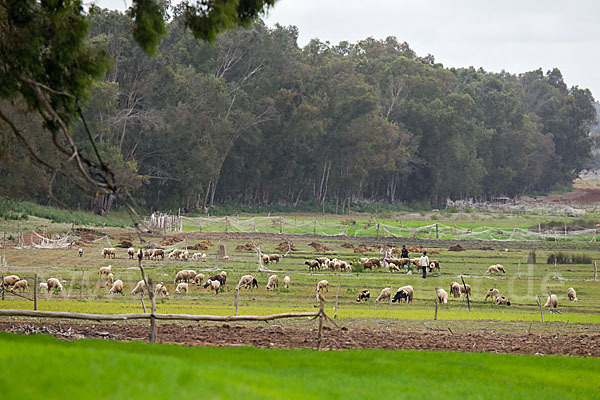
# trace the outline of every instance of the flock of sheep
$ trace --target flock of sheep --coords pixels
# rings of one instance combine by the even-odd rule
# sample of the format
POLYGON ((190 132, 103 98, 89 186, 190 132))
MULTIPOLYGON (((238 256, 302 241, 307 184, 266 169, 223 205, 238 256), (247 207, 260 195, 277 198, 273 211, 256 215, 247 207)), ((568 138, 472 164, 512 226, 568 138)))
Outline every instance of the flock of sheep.
MULTIPOLYGON (((191 270, 179 270, 174 279, 176 293, 187 293, 190 289, 190 284, 209 289, 217 295, 227 280, 227 273, 223 271, 207 278, 204 274, 191 270)), ((361 258, 356 261, 366 269, 387 267, 391 271, 399 271, 403 267, 411 274, 410 264, 418 265, 419 258, 391 258, 386 253, 382 260, 376 257, 368 258, 361 258)), ((319 257, 304 261, 310 271, 322 270, 351 271, 351 263, 336 258, 319 257)), ((414 298, 414 288, 410 284, 399 288, 392 299, 392 288, 388 287, 381 290, 376 302, 387 301, 412 303, 414 298)), ((106 274, 106 284, 110 294, 123 294, 124 284, 122 280, 115 279, 111 265, 99 269, 100 279, 106 274)), ((131 247, 127 249, 128 258, 165 259, 164 249, 135 249, 131 247)), ((3 278, 1 283, 3 288, 9 288, 12 293, 19 290, 25 292, 28 288, 28 281, 15 275, 10 275, 3 278)), ((176 259, 185 261, 189 259, 206 261, 207 257, 205 253, 190 254, 188 250, 174 249, 166 256, 170 259, 176 259)), ((511 306, 510 299, 500 295, 500 291, 492 287, 483 298, 485 303, 489 297, 495 304, 511 306)), ((467 284, 462 285, 457 282, 452 282, 449 289, 450 295, 460 299, 465 292, 471 297, 471 286, 467 284)), ((56 278, 50 278, 46 281, 39 284, 40 288, 50 293, 64 290, 60 280, 56 278)), ((251 275, 244 275, 239 281, 235 289, 259 287, 257 279, 251 275)), ((279 254, 262 254, 262 264, 279 263, 281 258, 279 254)), ((140 280, 131 291, 131 295, 144 294, 148 289, 144 281, 140 280)), ((279 275, 270 275, 266 287, 267 291, 279 287, 279 275)), ((155 285, 154 292, 157 296, 169 296, 166 285, 162 282, 155 285)), ((437 302, 444 304, 448 304, 448 293, 440 287, 437 291, 437 302)), ((506 273, 505 268, 499 264, 488 266, 487 274, 506 273)), ((116 248, 103 248, 101 254, 103 258, 116 258, 116 248)), ((558 307, 558 297, 552 293, 548 298, 544 306, 554 308, 558 307)), ((321 280, 316 285, 316 292, 328 291, 328 280, 321 280)), ((370 298, 370 290, 362 290, 356 299, 357 302, 366 301, 370 298)), ((578 302, 576 292, 572 287, 567 290, 569 301, 578 302)), ((430 260, 428 271, 440 270, 440 263, 436 260, 430 260)), ((283 280, 284 287, 289 289, 291 281, 290 276, 285 276, 283 280)), ((84 256, 81 247, 78 251, 80 257, 84 256)))

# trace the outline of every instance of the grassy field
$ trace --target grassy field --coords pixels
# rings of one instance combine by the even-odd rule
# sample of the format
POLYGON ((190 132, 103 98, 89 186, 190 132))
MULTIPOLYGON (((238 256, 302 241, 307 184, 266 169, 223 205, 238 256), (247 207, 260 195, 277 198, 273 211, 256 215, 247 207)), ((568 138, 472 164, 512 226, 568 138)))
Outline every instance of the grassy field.
POLYGON ((0 359, 5 367, 0 375, 3 394, 6 398, 85 399, 108 398, 114 399, 175 398, 183 399, 210 398, 220 399, 237 398, 255 399, 274 398, 302 399, 309 398, 334 398, 357 399, 378 397, 415 399, 426 398, 459 398, 480 399, 532 398, 541 399, 572 398, 588 399, 600 398, 598 379, 600 360, 592 358, 519 356, 490 354, 363 350, 324 352, 309 350, 287 350, 242 348, 191 348, 169 345, 155 345, 88 340, 66 342, 44 336, 20 336, 0 333, 0 359))

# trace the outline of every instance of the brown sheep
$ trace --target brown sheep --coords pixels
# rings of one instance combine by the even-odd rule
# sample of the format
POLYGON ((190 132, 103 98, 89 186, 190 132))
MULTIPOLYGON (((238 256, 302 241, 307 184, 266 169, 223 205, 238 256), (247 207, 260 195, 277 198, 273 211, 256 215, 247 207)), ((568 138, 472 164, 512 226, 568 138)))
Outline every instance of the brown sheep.
POLYGON ((192 279, 190 272, 187 270, 182 270, 178 272, 177 273, 174 282, 175 283, 182 282, 180 281, 187 282, 191 279, 192 279))
POLYGON ((321 266, 319 262, 316 260, 306 260, 305 263, 309 267, 309 271, 316 271, 318 268, 320 271, 321 266))
POLYGON ((314 259, 319 262, 321 266, 328 266, 330 259, 327 257, 319 257, 314 259))
POLYGON ((461 285, 457 282, 452 282, 450 285, 450 293, 456 298, 460 298, 461 296, 461 292, 460 287, 461 285))
POLYGON ((155 292, 157 296, 163 296, 167 297, 169 295, 167 289, 165 285, 161 283, 159 283, 155 285, 155 292))
POLYGON ((27 280, 22 279, 22 280, 17 281, 10 290, 11 292, 15 292, 17 289, 21 289, 22 292, 25 292, 28 288, 28 284, 27 280))
POLYGON ((261 255, 262 259, 262 263, 265 264, 269 264, 269 256, 265 254, 263 254, 261 255))
POLYGON ((149 258, 155 259, 155 260, 159 257, 164 260, 165 254, 163 249, 154 249, 151 254, 149 258))
POLYGON ((368 261, 369 261, 373 264, 371 265, 378 267, 376 268, 380 268, 382 267, 381 262, 378 258, 374 257, 373 258, 369 258, 368 261))
POLYGON ((131 248, 128 248, 127 252, 130 259, 133 259, 134 258, 136 253, 134 248, 133 247, 129 247, 131 248))
POLYGON ((278 254, 271 254, 267 257, 269 257, 269 262, 274 262, 278 264, 280 260, 281 256, 278 254))
POLYGON ((242 288, 243 287, 248 289, 252 283, 254 279, 255 278, 251 275, 245 275, 241 277, 238 284, 237 283, 236 289, 242 288))
POLYGON ((376 302, 380 302, 382 300, 388 300, 388 302, 390 298, 392 293, 392 289, 390 288, 384 288, 376 300, 376 302))
POLYGON ((114 275, 112 272, 107 275, 107 280, 105 286, 112 286, 114 282, 114 275))
POLYGON ((10 287, 17 283, 17 282, 21 280, 17 275, 10 275, 3 278, 2 286, 6 287, 10 287))
POLYGON ((489 290, 484 298, 484 302, 489 298, 491 298, 493 302, 496 298, 500 297, 499 296, 499 290, 494 288, 493 288, 489 290))
POLYGON ((197 274, 194 278, 194 282, 196 285, 200 285, 204 280, 205 279, 205 275, 201 273, 199 274, 197 274))
POLYGON ((440 265, 438 260, 430 260, 430 263, 428 268, 429 270, 429 272, 433 272, 435 270, 440 271, 440 265))

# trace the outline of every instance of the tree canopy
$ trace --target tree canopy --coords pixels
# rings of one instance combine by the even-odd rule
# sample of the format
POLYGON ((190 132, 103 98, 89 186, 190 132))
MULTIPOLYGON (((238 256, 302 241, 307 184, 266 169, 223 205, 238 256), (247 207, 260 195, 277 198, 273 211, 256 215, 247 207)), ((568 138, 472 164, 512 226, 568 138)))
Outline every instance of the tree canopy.
MULTIPOLYGON (((226 202, 249 205, 310 203, 321 208, 326 202, 341 205, 356 200, 442 204, 447 198, 486 197, 546 191, 558 184, 570 183, 590 158, 589 126, 596 117, 591 91, 574 86, 568 89, 559 70, 494 73, 472 68, 445 68, 431 55, 420 57, 405 43, 393 37, 332 44, 314 39, 301 49, 297 44, 298 30, 294 26, 269 28, 260 22, 216 36, 218 30, 250 23, 269 2, 239 1, 237 12, 228 11, 231 21, 193 11, 188 4, 172 9, 163 33, 156 27, 146 26, 155 40, 138 47, 140 37, 135 8, 128 14, 92 7, 86 17, 79 10, 73 18, 90 29, 78 45, 72 37, 68 46, 80 53, 54 55, 57 64, 80 58, 84 61, 44 79, 44 69, 29 87, 20 79, 23 69, 2 58, 3 71, 14 71, 1 78, 14 87, 1 92, 2 131, 21 133, 48 164, 42 168, 27 161, 27 149, 4 136, 5 153, 0 172, 31 177, 26 187, 18 182, 0 188, 0 192, 40 201, 47 197, 47 184, 52 179, 54 196, 71 206, 91 204, 88 196, 72 190, 72 180, 82 181, 77 165, 63 163, 67 155, 55 152, 55 141, 62 146, 68 131, 79 154, 88 154, 90 164, 82 164, 91 179, 130 192, 134 199, 150 208, 184 207, 191 210, 226 202), (80 79, 79 90, 56 83, 62 72, 82 70, 70 77, 80 79), (39 97, 37 86, 53 108, 63 113, 68 129, 63 129, 39 97), (195 24, 215 19, 214 31, 194 28, 195 24), (79 98, 89 130, 76 116, 79 98), (35 119, 20 110, 37 110, 35 119), (70 177, 56 173, 59 165, 70 177), (155 57, 146 56, 154 47, 155 57)), ((101 209, 111 208, 110 190, 95 197, 93 205, 101 209)), ((1 36, 2 55, 19 46, 1 36)), ((52 44, 41 44, 31 57, 52 44)), ((65 31, 63 40, 77 33, 65 31)))

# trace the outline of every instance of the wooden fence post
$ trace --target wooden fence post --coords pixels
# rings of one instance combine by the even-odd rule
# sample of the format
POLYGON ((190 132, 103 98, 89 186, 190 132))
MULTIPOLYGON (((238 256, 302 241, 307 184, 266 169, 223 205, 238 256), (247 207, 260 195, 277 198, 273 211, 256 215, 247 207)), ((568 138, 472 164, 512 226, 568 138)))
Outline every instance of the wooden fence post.
POLYGON ((321 350, 322 338, 322 334, 324 315, 324 304, 325 300, 324 300, 323 296, 319 295, 320 304, 319 319, 318 340, 317 346, 317 350, 320 351, 321 350))
POLYGON ((0 276, 1 287, 2 297, 2 301, 6 300, 5 299, 5 288, 3 284, 4 280, 4 275, 0 276))
POLYGON ((469 313, 471 311, 470 306, 470 304, 469 293, 467 289, 466 284, 462 275, 461 274, 461 279, 464 287, 467 300, 468 309, 469 313))
POLYGON ((225 219, 225 231, 227 234, 228 230, 228 216, 226 216, 225 219))
POLYGON ((82 276, 80 286, 80 297, 79 299, 81 302, 83 294, 84 278, 85 271, 82 271, 82 276))
POLYGON ((438 223, 436 223, 436 239, 439 239, 439 230, 438 223))
POLYGON ((338 301, 338 297, 341 286, 341 281, 338 286, 338 288, 336 294, 336 301, 334 311, 334 319, 337 319, 337 315, 338 301))
POLYGON ((438 306, 438 289, 436 286, 435 291, 435 299, 434 297, 435 309, 434 320, 437 320, 438 306))
POLYGON ((278 233, 282 234, 283 233, 282 222, 282 218, 281 215, 279 220, 280 224, 280 232, 278 233))
POLYGON ((557 258, 555 253, 554 258, 554 264, 555 274, 554 279, 558 279, 557 268, 557 258))
POLYGON ((594 281, 598 280, 597 279, 597 263, 598 262, 594 261, 594 281))
POLYGON ((37 294, 38 280, 38 276, 36 272, 34 279, 34 310, 37 310, 37 294))
POLYGON ((236 286, 235 306, 235 316, 239 315, 238 314, 238 308, 239 294, 239 290, 240 290, 239 286, 236 286))
POLYGON ((380 225, 381 224, 377 223, 376 230, 376 238, 380 237, 379 236, 379 231, 380 225))
POLYGON ((542 324, 544 322, 543 311, 543 309, 538 295, 536 295, 536 301, 539 306, 540 310, 542 324))
POLYGON ((313 235, 316 235, 316 219, 314 220, 313 231, 313 235))
POLYGON ((157 339, 157 330, 155 313, 156 309, 155 303, 155 299, 152 282, 151 278, 148 278, 148 290, 151 301, 151 309, 150 324, 151 328, 150 337, 150 343, 155 343, 157 339))

